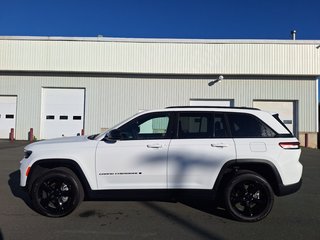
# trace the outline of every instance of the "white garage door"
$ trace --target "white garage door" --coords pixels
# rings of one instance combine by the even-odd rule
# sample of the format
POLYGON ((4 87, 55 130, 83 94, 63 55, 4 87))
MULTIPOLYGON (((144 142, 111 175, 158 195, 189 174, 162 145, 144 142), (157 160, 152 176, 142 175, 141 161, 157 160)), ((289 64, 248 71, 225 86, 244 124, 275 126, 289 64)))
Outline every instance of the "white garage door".
POLYGON ((277 113, 279 114, 279 118, 282 120, 289 130, 297 136, 297 122, 295 118, 295 102, 293 101, 254 101, 253 103, 253 107, 266 111, 277 113))
POLYGON ((223 100, 199 99, 190 99, 190 106, 223 106, 228 107, 233 106, 233 100, 223 100))
POLYGON ((41 138, 44 139, 54 138, 66 136, 75 136, 81 134, 84 124, 84 99, 85 89, 68 89, 46 88, 42 88, 42 103, 41 126, 41 138))
POLYGON ((0 138, 4 138, 8 139, 9 137, 10 132, 11 128, 15 128, 16 114, 16 103, 17 97, 15 96, 0 96, 0 138))

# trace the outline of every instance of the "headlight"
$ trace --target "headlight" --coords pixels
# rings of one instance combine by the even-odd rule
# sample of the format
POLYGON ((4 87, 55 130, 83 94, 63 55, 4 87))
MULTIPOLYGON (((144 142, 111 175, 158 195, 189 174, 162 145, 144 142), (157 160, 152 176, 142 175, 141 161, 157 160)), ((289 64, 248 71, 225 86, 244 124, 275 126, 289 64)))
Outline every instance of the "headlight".
POLYGON ((24 158, 27 158, 25 159, 29 158, 32 153, 32 151, 28 150, 24 150, 24 158))

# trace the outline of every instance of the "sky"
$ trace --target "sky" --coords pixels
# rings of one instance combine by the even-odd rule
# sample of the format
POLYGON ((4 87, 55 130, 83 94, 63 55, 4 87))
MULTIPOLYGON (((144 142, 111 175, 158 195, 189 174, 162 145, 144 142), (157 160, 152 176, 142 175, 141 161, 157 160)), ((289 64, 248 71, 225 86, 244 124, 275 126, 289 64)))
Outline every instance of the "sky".
POLYGON ((79 37, 95 37, 99 35, 106 37, 149 38, 173 38, 196 39, 290 39, 290 33, 293 29, 297 30, 297 39, 309 40, 320 39, 320 0, 222 0, 218 1, 214 0, 85 0, 0 0, 0 36, 56 36, 79 37))

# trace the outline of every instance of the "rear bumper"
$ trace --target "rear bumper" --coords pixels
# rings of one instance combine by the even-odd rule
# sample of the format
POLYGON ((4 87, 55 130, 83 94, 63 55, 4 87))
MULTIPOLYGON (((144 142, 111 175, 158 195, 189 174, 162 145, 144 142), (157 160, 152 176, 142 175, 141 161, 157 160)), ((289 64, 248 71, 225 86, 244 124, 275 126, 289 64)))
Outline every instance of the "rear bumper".
POLYGON ((301 177, 300 181, 294 184, 287 185, 279 184, 278 187, 278 192, 275 194, 278 196, 283 196, 291 194, 297 192, 301 187, 302 183, 302 179, 301 177))

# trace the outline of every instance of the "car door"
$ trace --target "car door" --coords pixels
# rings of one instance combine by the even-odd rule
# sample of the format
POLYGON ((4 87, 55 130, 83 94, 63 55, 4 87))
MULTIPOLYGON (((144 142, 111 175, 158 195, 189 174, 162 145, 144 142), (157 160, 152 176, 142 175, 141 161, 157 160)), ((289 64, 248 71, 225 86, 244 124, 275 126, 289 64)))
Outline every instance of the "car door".
POLYGON ((120 139, 116 141, 100 141, 97 147, 96 154, 96 169, 98 185, 98 189, 163 189, 167 188, 167 157, 171 134, 170 128, 171 126, 170 113, 164 112, 156 112, 137 117, 119 128, 120 139))
POLYGON ((178 114, 178 129, 176 138, 172 139, 169 150, 168 159, 168 188, 207 189, 212 189, 216 179, 222 167, 227 161, 235 159, 235 148, 233 140, 229 135, 224 115, 223 113, 203 112, 185 112, 178 114))

